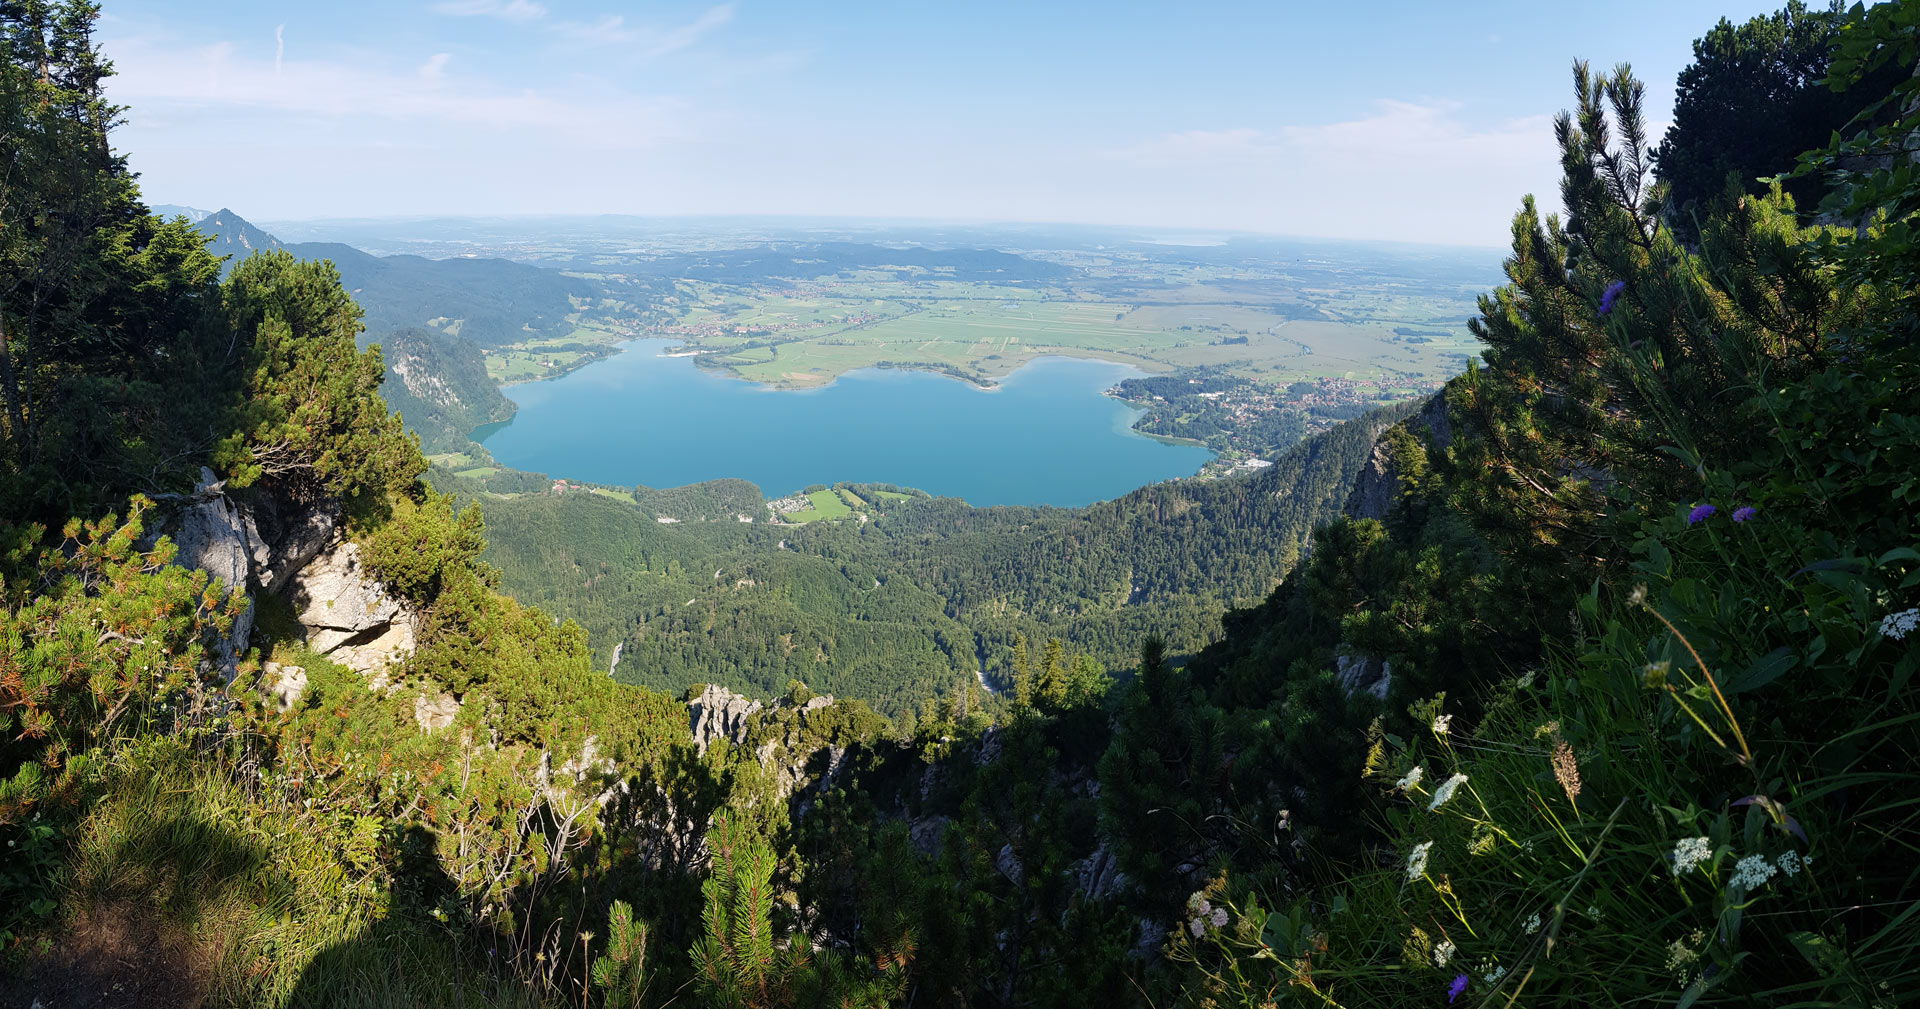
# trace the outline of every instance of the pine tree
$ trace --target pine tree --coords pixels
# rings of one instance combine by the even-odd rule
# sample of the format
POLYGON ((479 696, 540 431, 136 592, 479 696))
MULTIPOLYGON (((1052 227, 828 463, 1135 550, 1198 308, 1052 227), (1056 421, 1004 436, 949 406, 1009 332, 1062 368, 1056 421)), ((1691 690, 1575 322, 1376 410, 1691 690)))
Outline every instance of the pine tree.
POLYGON ((1070 673, 1062 644, 1057 638, 1050 638, 1045 645, 1041 667, 1038 677, 1038 701, 1050 709, 1057 710, 1064 706, 1067 698, 1070 673))
POLYGON ((1033 676, 1029 656, 1027 639, 1023 633, 1017 633, 1013 654, 1013 695, 1015 710, 1024 710, 1032 707, 1034 688, 1033 676))

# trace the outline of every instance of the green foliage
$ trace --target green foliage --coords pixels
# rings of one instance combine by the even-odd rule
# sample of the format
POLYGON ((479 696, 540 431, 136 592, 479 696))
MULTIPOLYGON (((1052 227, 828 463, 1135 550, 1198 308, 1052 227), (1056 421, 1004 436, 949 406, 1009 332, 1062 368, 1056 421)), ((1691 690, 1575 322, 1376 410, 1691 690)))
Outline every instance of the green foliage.
POLYGON ((790 1005, 807 964, 802 945, 792 944, 777 952, 771 919, 774 855, 764 842, 736 820, 721 820, 709 836, 712 858, 710 877, 702 884, 704 936, 690 951, 701 991, 711 1005, 733 1009, 790 1005))
MULTIPOLYGON (((1192 996, 1251 1007, 1284 990, 1303 1004, 1426 1005, 1458 988, 1476 1000, 1901 1005, 1920 991, 1912 873, 1886 859, 1879 840, 1914 831, 1905 770, 1918 746, 1909 688, 1920 650, 1906 635, 1920 575, 1914 480, 1920 361, 1878 298, 1843 292, 1830 251, 1862 248, 1797 228, 1777 190, 1706 220, 1698 258, 1674 246, 1641 210, 1634 82, 1623 74, 1598 84, 1579 73, 1580 115, 1561 120, 1572 221, 1564 232, 1522 212, 1509 271, 1516 283, 1487 301, 1488 369, 1465 376, 1452 392, 1454 440, 1417 480, 1386 528, 1332 528, 1300 580, 1308 598, 1296 628, 1354 596, 1439 591, 1406 554, 1410 537, 1484 538, 1485 599, 1524 604, 1540 646, 1502 650, 1513 663, 1494 683, 1372 619, 1344 624, 1341 636, 1427 671, 1411 685, 1445 694, 1384 717, 1361 761, 1378 822, 1397 855, 1392 864, 1318 844, 1330 864, 1307 885, 1242 860, 1197 898, 1213 903, 1171 947, 1192 996), (1627 146, 1610 150, 1605 98, 1627 146), (1598 280, 1623 278, 1610 296, 1598 280)), ((1403 626, 1452 619, 1443 605, 1423 617, 1401 608, 1403 626)))
POLYGON ((231 626, 247 599, 210 582, 205 573, 172 566, 173 547, 163 540, 148 551, 138 546, 149 501, 135 497, 125 523, 110 515, 93 524, 70 520, 59 543, 41 548, 39 526, 7 529, 5 610, 0 613, 0 703, 6 740, 0 747, 0 780, 10 780, 0 805, 0 828, 18 823, 40 800, 67 787, 59 773, 66 762, 112 734, 154 726, 198 725, 216 716, 208 697, 207 645, 231 626))
POLYGON ((647 934, 646 926, 634 919, 631 905, 616 899, 609 907, 606 953, 594 962, 591 972, 592 983, 602 991, 606 1009, 638 1009, 643 991, 643 972, 647 934))
POLYGON ((415 441, 404 436, 399 419, 389 412, 376 391, 385 373, 378 350, 358 351, 355 342, 361 314, 340 284, 337 272, 326 262, 296 261, 284 250, 252 256, 231 273, 222 291, 228 324, 234 332, 249 337, 245 368, 248 375, 247 396, 234 433, 221 442, 214 457, 229 473, 232 486, 243 487, 265 479, 296 499, 325 493, 362 505, 412 481, 425 468, 415 441))
MULTIPOLYGON (((1823 86, 1831 54, 1845 24, 1837 2, 1831 10, 1808 10, 1806 4, 1793 0, 1774 14, 1756 16, 1737 26, 1724 18, 1693 45, 1694 60, 1680 74, 1672 123, 1654 154, 1659 177, 1667 185, 1668 223, 1688 242, 1698 241, 1700 222, 1717 215, 1722 209, 1713 205, 1729 192, 1761 197, 1768 192, 1767 178, 1789 170, 1802 152, 1821 145, 1851 122, 1871 98, 1886 92, 1903 74, 1899 67, 1885 67, 1870 87, 1840 94, 1823 86)), ((1786 186, 1797 206, 1811 211, 1828 192, 1823 180, 1803 175, 1786 186)))

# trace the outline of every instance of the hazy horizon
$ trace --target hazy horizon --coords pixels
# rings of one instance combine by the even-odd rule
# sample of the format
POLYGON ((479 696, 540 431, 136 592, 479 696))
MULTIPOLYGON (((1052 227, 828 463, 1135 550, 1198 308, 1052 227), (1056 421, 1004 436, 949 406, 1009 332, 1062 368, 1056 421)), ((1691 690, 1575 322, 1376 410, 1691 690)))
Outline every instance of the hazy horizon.
POLYGON ((109 92, 130 111, 117 135, 151 202, 232 210, 254 221, 614 216, 661 218, 814 218, 982 226, 1026 224, 1499 247, 1524 194, 1556 207, 1558 170, 1550 118, 1570 103, 1570 61, 1631 62, 1647 85, 1648 118, 1663 125, 1692 41, 1722 15, 1743 20, 1770 5, 1631 2, 1591 11, 1494 2, 1465 10, 1404 5, 1336 10, 1221 4, 1200 12, 1151 6, 985 5, 958 11, 857 4, 822 13, 756 3, 628 5, 607 0, 428 0, 402 5, 127 1, 102 15, 99 38, 119 72, 109 92))

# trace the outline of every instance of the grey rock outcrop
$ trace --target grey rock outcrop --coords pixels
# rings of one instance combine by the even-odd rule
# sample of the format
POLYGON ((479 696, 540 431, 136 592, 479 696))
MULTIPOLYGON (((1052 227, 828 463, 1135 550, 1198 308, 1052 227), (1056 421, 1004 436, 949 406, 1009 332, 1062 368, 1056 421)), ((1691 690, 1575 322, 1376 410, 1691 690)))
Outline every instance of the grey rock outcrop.
MULTIPOLYGON (((155 534, 169 536, 176 548, 174 563, 185 568, 204 570, 232 592, 249 592, 255 568, 265 564, 270 555, 249 513, 229 500, 209 469, 202 468, 200 482, 195 491, 156 524, 155 534)), ((250 598, 226 636, 215 644, 214 654, 225 681, 230 682, 236 674, 238 661, 248 648, 255 612, 250 598)))
POLYGON ((1348 697, 1364 693, 1384 701, 1391 684, 1392 675, 1390 662, 1379 657, 1349 653, 1344 647, 1336 654, 1336 681, 1348 697))
MULTIPOLYGON (((1375 442, 1368 458, 1357 475, 1343 510, 1344 515, 1354 519, 1384 519, 1399 496, 1401 475, 1383 433, 1375 442)), ((1435 451, 1444 450, 1451 442, 1451 429, 1444 392, 1431 396, 1419 412, 1403 423, 1412 434, 1424 437, 1429 448, 1435 451)))
POLYGON ((704 756, 709 745, 717 739, 726 738, 736 745, 744 743, 750 717, 763 709, 761 701, 750 699, 717 685, 708 685, 701 693, 687 701, 690 721, 690 731, 698 752, 704 756))
POLYGON ((365 571, 357 544, 345 541, 320 554, 294 574, 291 580, 298 621, 306 631, 309 647, 334 661, 376 678, 392 663, 404 658, 415 646, 415 618, 410 609, 365 571))

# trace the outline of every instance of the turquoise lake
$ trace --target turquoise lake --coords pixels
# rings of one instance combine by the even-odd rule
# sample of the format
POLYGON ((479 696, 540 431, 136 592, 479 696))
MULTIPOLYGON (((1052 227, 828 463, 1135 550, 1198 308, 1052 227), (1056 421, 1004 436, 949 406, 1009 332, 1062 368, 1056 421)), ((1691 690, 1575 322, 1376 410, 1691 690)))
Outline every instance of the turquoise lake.
POLYGON ((869 369, 846 374, 828 386, 807 390, 778 390, 701 370, 688 358, 659 357, 670 340, 636 340, 624 352, 555 380, 521 384, 504 391, 519 407, 514 420, 482 434, 485 447, 504 466, 601 484, 669 487, 726 477, 750 480, 771 498, 809 486, 847 481, 889 483, 962 498, 974 505, 1029 504, 1075 506, 1116 497, 1144 484, 1193 474, 1211 455, 1202 447, 1162 442, 1129 430, 1137 411, 1102 392, 1141 371, 1121 364, 1069 358, 1039 358, 987 391, 946 376, 905 370, 869 369))

